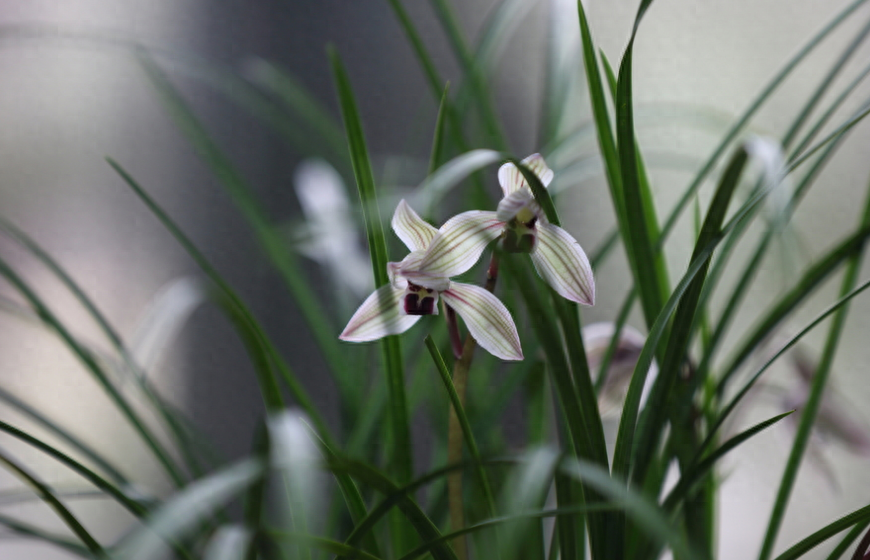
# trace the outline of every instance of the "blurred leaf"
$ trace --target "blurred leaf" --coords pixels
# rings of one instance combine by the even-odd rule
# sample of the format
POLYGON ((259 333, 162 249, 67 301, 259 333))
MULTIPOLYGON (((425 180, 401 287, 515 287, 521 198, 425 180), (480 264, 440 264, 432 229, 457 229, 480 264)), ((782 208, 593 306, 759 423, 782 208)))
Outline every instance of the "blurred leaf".
POLYGON ((713 170, 718 160, 725 152, 732 142, 750 121, 753 116, 794 69, 832 32, 842 23, 850 17, 866 0, 856 0, 848 5, 806 42, 785 64, 754 99, 733 125, 729 129, 685 191, 666 221, 662 228, 661 238, 662 242, 668 237, 681 213, 703 183, 705 179, 713 170))
POLYGON ((83 558, 93 560, 95 557, 88 549, 77 542, 64 536, 51 533, 40 528, 23 522, 8 516, 0 514, 0 525, 17 535, 50 544, 83 558))
POLYGON ((204 560, 244 560, 251 538, 250 532, 242 526, 238 525, 224 525, 218 529, 210 539, 203 554, 204 560))
MULTIPOLYGON (((147 509, 140 500, 132 496, 122 488, 114 485, 87 467, 61 451, 37 438, 4 422, 0 421, 0 430, 38 449, 51 456, 90 482, 115 500, 129 511, 138 517, 145 516, 147 509)), ((126 489, 130 489, 129 484, 126 489)))
POLYGON ((80 522, 60 501, 49 487, 11 456, 0 448, 0 463, 28 486, 49 506, 64 523, 82 542, 89 551, 98 558, 104 558, 106 554, 103 548, 80 522))
POLYGON ((459 155, 442 165, 421 184, 410 196, 409 204, 413 207, 426 209, 422 212, 426 215, 432 215, 435 207, 449 191, 472 173, 489 165, 502 161, 508 156, 504 153, 491 150, 477 149, 459 155))
POLYGON ((106 373, 96 359, 72 334, 66 326, 50 309, 27 282, 16 273, 4 260, 0 259, 0 273, 30 305, 48 328, 54 332, 82 364, 108 396, 113 404, 126 419, 146 444, 177 487, 183 485, 184 476, 170 455, 134 410, 130 404, 112 383, 106 373))
POLYGON ((253 459, 244 459, 233 464, 188 485, 151 516, 147 525, 143 526, 124 538, 116 547, 113 556, 119 560, 145 560, 153 558, 161 558, 165 550, 164 541, 176 540, 187 536, 225 504, 240 494, 249 486, 258 480, 263 474, 263 466, 260 461, 253 459))
POLYGON ((252 228, 260 245, 273 265, 280 274, 306 320, 325 359, 333 371, 343 367, 343 360, 335 334, 337 330, 328 322, 328 317, 304 276, 298 272, 303 269, 296 261, 286 242, 269 221, 265 212, 240 174, 218 146, 178 92, 160 69, 144 53, 140 53, 140 62, 157 93, 167 113, 209 167, 230 196, 235 205, 252 228))
POLYGON ((583 481, 587 486, 594 488, 608 499, 608 503, 618 506, 632 520, 657 542, 667 543, 672 549, 676 558, 696 558, 695 554, 690 553, 686 540, 678 531, 671 526, 663 511, 645 497, 625 487, 624 483, 612 478, 608 472, 597 465, 581 460, 566 458, 560 468, 561 472, 583 481))
MULTIPOLYGON (((844 304, 835 312, 821 358, 813 377, 809 397, 801 413, 800 422, 780 484, 760 555, 760 560, 767 560, 772 554, 776 540, 807 444, 821 404, 827 380, 829 376, 841 335, 846 323, 848 306, 844 304)), ((853 291, 857 283, 864 247, 862 243, 857 250, 850 255, 842 280, 840 292, 841 298, 853 291)), ((870 227, 870 188, 868 188, 864 211, 860 221, 861 227, 870 227)))
POLYGON ((330 160, 336 160, 342 165, 346 164, 347 148, 340 124, 316 96, 309 91, 300 81, 287 71, 265 60, 254 57, 248 61, 245 67, 245 75, 256 84, 278 96, 296 116, 304 121, 308 128, 317 133, 326 143, 332 153, 330 160))
MULTIPOLYGON (((399 488, 385 476, 366 463, 337 457, 329 461, 327 466, 331 472, 348 474, 367 486, 381 493, 388 495, 397 494, 397 504, 402 513, 414 527, 421 539, 425 542, 437 539, 441 535, 437 528, 414 500, 403 492, 399 493, 399 488)), ((456 556, 448 545, 442 544, 433 548, 432 553, 435 560, 456 560, 456 556)))
POLYGON ((744 337, 743 341, 722 370, 717 387, 717 393, 722 396, 726 385, 732 376, 755 349, 779 324, 787 316, 794 310, 832 273, 836 270, 843 261, 860 249, 870 233, 870 227, 864 225, 821 257, 800 278, 794 288, 779 298, 769 310, 763 314, 761 322, 744 337))

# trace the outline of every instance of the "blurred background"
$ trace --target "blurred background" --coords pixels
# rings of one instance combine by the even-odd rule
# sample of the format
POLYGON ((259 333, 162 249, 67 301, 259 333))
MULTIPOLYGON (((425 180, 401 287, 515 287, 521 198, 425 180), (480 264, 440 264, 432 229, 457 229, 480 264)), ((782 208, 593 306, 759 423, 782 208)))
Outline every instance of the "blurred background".
MULTIPOLYGON (((123 165, 170 213, 252 307, 333 423, 335 394, 299 313, 243 218, 162 107, 134 51, 142 46, 167 74, 256 193, 271 219, 291 237, 303 218, 293 181, 302 160, 322 152, 317 143, 291 139, 298 122, 276 123, 247 103, 251 88, 273 100, 274 67, 294 77, 337 119, 339 114, 324 46, 332 42, 345 62, 356 93, 378 183, 400 194, 420 184, 425 177, 438 105, 387 0, 191 1, 111 2, 104 0, 5 0, 0 7, 0 201, 2 215, 30 234, 67 268, 123 335, 131 338, 157 296, 182 279, 199 279, 197 268, 106 162, 107 155, 123 165)), ((659 215, 666 214, 726 129, 788 58, 847 2, 824 0, 657 0, 646 17, 637 40, 634 67, 638 136, 650 167, 659 215)), ((158 492, 168 489, 153 460, 74 357, 49 333, 8 312, 0 315, 0 387, 46 413, 158 492)), ((205 429, 228 457, 244 455, 263 407, 244 348, 220 312, 205 305, 195 309, 184 327, 166 346, 149 375, 162 393, 205 429)), ((590 112, 578 54, 576 5, 569 0, 512 1, 514 29, 490 70, 496 112, 516 157, 543 150, 539 126, 549 52, 575 84, 554 131, 562 135, 588 122, 590 112)), ((859 126, 797 211, 794 228, 782 236, 733 331, 737 333, 817 255, 857 222, 868 180, 868 126, 859 126)), ((721 558, 743 558, 756 553, 792 435, 784 424, 748 445, 727 463, 721 508, 721 558)), ((810 460, 802 469, 778 548, 867 501, 870 479, 867 458, 835 444, 821 449, 835 482, 810 460)), ((553 158, 565 226, 590 252, 614 224, 608 191, 598 163, 570 165, 596 153, 595 134, 587 134, 553 158)), ((865 6, 809 58, 751 123, 752 132, 778 138, 837 56, 870 17, 865 6)), ((866 428, 870 390, 864 365, 870 361, 870 304, 860 297, 853 305, 831 380, 844 404, 866 428)), ((84 338, 102 344, 100 331, 48 271, 7 239, 0 239, 0 252, 84 338)), ((589 1, 587 7, 595 39, 614 65, 620 60, 637 7, 634 0, 589 1)), ((461 71, 429 1, 410 0, 403 3, 444 78, 460 84, 461 71)), ((598 304, 584 314, 584 323, 612 320, 630 284, 623 255, 615 253, 597 270, 598 304)), ((470 45, 503 3, 493 0, 453 2, 470 45)), ((57 486, 74 485, 73 475, 28 448, 0 437, 19 459, 57 486)), ((83 499, 72 506, 95 520, 96 535, 111 538, 126 531, 132 519, 83 499)), ((672 281, 683 273, 692 244, 690 212, 667 249, 672 281)), ((49 547, 11 538, 0 540, 3 558, 68 558, 49 547)), ((42 503, 0 503, 0 512, 53 524, 42 503)), ((837 296, 836 280, 820 290, 792 326, 797 329, 837 296)), ((779 398, 760 396, 743 422, 758 421, 781 406, 779 398)), ((863 45, 836 82, 845 85, 867 64, 869 49, 863 45)), ((854 112, 870 91, 864 83, 840 111, 834 123, 854 112)), ((304 273, 321 280, 329 275, 313 261, 300 258, 304 273)), ((0 419, 16 426, 30 421, 4 405, 0 419)), ((772 371, 773 384, 790 385, 788 366, 772 371)), ((818 354, 825 330, 809 337, 808 352, 818 354)), ((20 488, 14 477, 0 473, 0 488, 20 488)), ((352 186, 347 162, 331 161, 352 186)), ((17 301, 8 286, 0 284, 2 297, 17 301)), ((488 187, 496 190, 494 168, 488 187)), ((639 315, 629 322, 641 329, 639 315)))

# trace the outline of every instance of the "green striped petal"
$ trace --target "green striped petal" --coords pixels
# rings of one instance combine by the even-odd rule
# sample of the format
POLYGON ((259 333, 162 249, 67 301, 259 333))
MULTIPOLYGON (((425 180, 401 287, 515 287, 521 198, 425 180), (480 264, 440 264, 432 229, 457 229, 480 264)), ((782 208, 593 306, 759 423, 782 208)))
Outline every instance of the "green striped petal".
POLYGON ((403 199, 399 203, 394 213, 391 224, 394 231, 407 247, 411 251, 423 251, 427 249, 432 240, 438 232, 438 230, 423 220, 403 199))
MULTIPOLYGON (((523 176, 517 167, 512 163, 506 163, 499 168, 498 175, 499 182, 502 188, 505 197, 516 191, 528 186, 523 176)), ((536 153, 529 156, 521 161, 521 164, 530 169, 540 180, 544 187, 548 186, 554 177, 554 173, 547 165, 541 155, 536 153)))
POLYGON ((390 284, 386 284, 371 294, 362 304, 355 313, 339 337, 342 341, 361 342, 375 340, 390 335, 403 333, 416 323, 420 317, 405 315, 402 309, 401 301, 405 292, 404 288, 397 288, 390 284))
POLYGON ((499 358, 506 360, 522 360, 523 356, 518 334, 513 319, 504 304, 490 292, 480 287, 462 283, 453 282, 448 290, 444 291, 441 296, 445 302, 452 307, 465 323, 471 335, 482 348, 499 358))
POLYGON ((477 261, 488 244, 500 236, 504 228, 504 223, 498 219, 495 212, 483 211, 468 211, 453 217, 440 228, 420 263, 418 270, 422 273, 434 276, 452 277, 468 271, 477 261))
POLYGON ((586 305, 594 305, 595 289, 592 270, 587 256, 575 239, 563 229, 551 224, 538 224, 536 228, 536 240, 531 256, 538 274, 563 297, 572 301, 586 305))

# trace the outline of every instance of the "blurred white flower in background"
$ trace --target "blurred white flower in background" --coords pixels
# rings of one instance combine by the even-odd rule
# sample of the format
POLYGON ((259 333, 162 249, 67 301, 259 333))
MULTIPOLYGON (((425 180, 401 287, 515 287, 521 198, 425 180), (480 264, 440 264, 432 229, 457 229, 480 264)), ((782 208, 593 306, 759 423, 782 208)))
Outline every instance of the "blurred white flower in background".
MULTIPOLYGON (((628 325, 622 327, 615 350, 606 372, 604 382, 598 381, 601 366, 616 330, 616 325, 611 322, 598 322, 583 327, 582 333, 590 371, 595 379, 597 387, 602 382, 598 397, 599 408, 602 415, 618 415, 621 410, 636 364, 646 340, 645 336, 636 329, 628 325)), ((657 368, 655 361, 651 366, 642 397, 643 402, 657 374, 657 368)))
POLYGON ((310 159, 302 162, 297 168, 294 182, 295 188, 306 222, 295 230, 299 252, 319 263, 325 270, 340 296, 348 291, 353 295, 353 305, 373 290, 373 278, 369 258, 363 250, 356 221, 352 216, 345 186, 338 172, 322 159, 310 159))

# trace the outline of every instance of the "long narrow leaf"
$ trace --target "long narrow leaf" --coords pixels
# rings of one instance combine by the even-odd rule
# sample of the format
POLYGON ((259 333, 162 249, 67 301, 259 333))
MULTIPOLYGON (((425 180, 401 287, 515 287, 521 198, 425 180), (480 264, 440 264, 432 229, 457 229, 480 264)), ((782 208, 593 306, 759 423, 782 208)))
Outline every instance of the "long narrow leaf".
MULTIPOLYGON (((339 99, 361 203, 364 210, 367 235, 376 288, 387 284, 387 252, 383 227, 377 204, 377 195, 361 122, 348 76, 336 51, 331 48, 330 58, 339 99)), ((383 356, 390 395, 390 418, 393 438, 392 465, 401 483, 410 480, 412 472, 412 449, 405 392, 400 342, 398 336, 387 336, 382 339, 383 356)))

